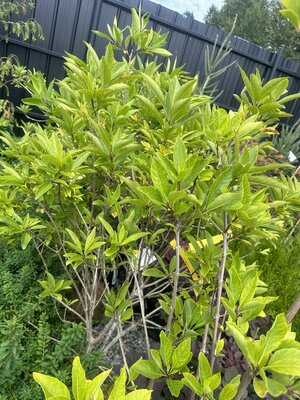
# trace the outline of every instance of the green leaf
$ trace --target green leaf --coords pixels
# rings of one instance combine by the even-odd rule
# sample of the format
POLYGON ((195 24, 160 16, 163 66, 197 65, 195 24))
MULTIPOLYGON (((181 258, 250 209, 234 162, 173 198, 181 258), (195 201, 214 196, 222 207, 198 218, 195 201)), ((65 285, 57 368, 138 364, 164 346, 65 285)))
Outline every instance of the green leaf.
POLYGON ((89 249, 92 245, 94 241, 96 233, 96 228, 95 226, 87 237, 85 245, 84 252, 86 254, 88 254, 89 250, 89 249))
POLYGON ((158 190, 153 187, 140 187, 138 188, 139 192, 140 192, 148 197, 148 198, 153 204, 163 206, 165 203, 162 198, 158 190))
POLYGON ((287 390, 285 386, 281 383, 280 382, 270 378, 266 378, 267 387, 268 391, 272 396, 277 397, 278 397, 287 392, 287 390))
POLYGON ((125 282, 119 289, 117 293, 116 302, 115 300, 115 305, 116 307, 121 304, 121 303, 125 298, 127 294, 128 290, 129 284, 125 282))
POLYGON ((177 172, 173 164, 167 157, 160 153, 157 153, 156 157, 159 162, 160 162, 161 166, 161 168, 163 168, 166 173, 171 181, 172 183, 176 182, 177 178, 177 172))
POLYGON ((164 193, 167 193, 168 187, 168 177, 166 173, 159 162, 156 158, 153 158, 152 161, 150 170, 151 176, 152 181, 155 188, 164 193))
POLYGON ((52 188, 53 184, 49 182, 46 182, 42 184, 37 188, 35 196, 35 200, 37 200, 46 193, 52 188))
POLYGON ((73 362, 72 373, 72 392, 75 400, 84 400, 86 395, 87 387, 88 387, 84 369, 83 368, 80 362, 80 360, 78 356, 75 358, 73 362))
POLYGON ((221 382, 221 374, 219 373, 217 373, 210 377, 209 377, 204 381, 203 385, 206 392, 209 391, 213 392, 215 390, 220 386, 221 382))
POLYGON ((182 381, 178 380, 167 379, 167 385, 169 389, 172 396, 177 397, 179 396, 180 392, 182 389, 183 385, 182 381))
POLYGON ((204 384, 205 381, 212 376, 212 371, 209 363, 206 357, 203 353, 199 353, 198 360, 200 376, 201 383, 204 384))
POLYGON ((297 14, 294 10, 290 9, 283 9, 278 11, 289 20, 299 33, 300 27, 300 19, 299 14, 297 14))
POLYGON ((195 301, 191 299, 187 299, 184 303, 183 308, 183 323, 185 327, 187 327, 191 325, 193 313, 196 307, 195 301))
POLYGON ((161 125, 163 125, 164 122, 162 116, 155 106, 149 99, 144 96, 140 95, 136 95, 137 98, 144 104, 151 115, 155 117, 160 124, 161 125))
POLYGON ((120 371, 120 375, 116 380, 114 384, 113 388, 108 398, 108 400, 125 400, 126 380, 126 376, 125 367, 123 367, 120 371))
POLYGON ((237 375, 227 384, 225 385, 221 391, 219 396, 219 400, 232 400, 236 396, 240 382, 241 375, 237 375))
POLYGON ((249 181, 249 182, 257 184, 264 186, 281 189, 284 190, 289 190, 288 186, 287 186, 281 181, 280 181, 276 178, 274 178, 268 177, 264 175, 260 176, 253 175, 248 177, 249 181))
POLYGON ((156 364, 154 361, 150 360, 145 360, 139 359, 136 363, 132 365, 130 369, 130 373, 134 376, 142 375, 150 379, 157 379, 163 376, 164 376, 164 374, 156 364))
POLYGON ((218 196, 217 198, 207 205, 207 211, 213 211, 219 209, 231 211, 229 210, 237 210, 243 207, 243 204, 240 202, 241 198, 241 194, 237 192, 238 193, 225 193, 218 196))
POLYGON ((160 355, 162 359, 168 370, 170 370, 171 366, 172 355, 174 350, 172 344, 171 340, 167 337, 164 331, 161 331, 160 336, 160 355))
POLYGON ((133 310, 132 308, 128 308, 124 311, 122 311, 121 317, 121 321, 123 322, 127 321, 132 318, 133 314, 133 310))
POLYGON ((65 384, 64 384, 56 378, 46 375, 34 372, 33 375, 34 380, 41 386, 44 393, 45 397, 46 400, 71 400, 70 394, 68 389, 65 384))
POLYGON ((133 37, 137 35, 141 30, 141 21, 139 16, 137 12, 133 7, 131 10, 132 17, 132 21, 131 23, 132 33, 133 37))
POLYGON ((126 395, 125 398, 127 400, 150 400, 151 398, 151 396, 152 390, 142 389, 137 389, 139 390, 134 390, 134 391, 126 395))
POLYGON ((183 369, 188 364, 192 357, 191 346, 191 339, 189 338, 183 341, 177 346, 173 352, 171 362, 172 367, 172 371, 179 371, 183 369))
POLYGON ((173 156, 175 168, 176 168, 177 172, 180 172, 183 168, 186 162, 187 158, 187 151, 185 146, 183 142, 179 136, 178 136, 176 140, 174 148, 174 152, 173 156))
POLYGON ((212 184, 208 195, 207 202, 209 205, 215 199, 220 192, 222 188, 227 188, 229 185, 232 179, 232 170, 233 169, 229 168, 225 170, 218 176, 218 178, 214 180, 212 184))
POLYGON ((270 330, 267 332, 265 340, 263 353, 261 356, 261 360, 262 360, 265 354, 269 354, 273 352, 280 345, 282 341, 285 337, 288 331, 288 326, 286 320, 286 318, 284 314, 280 314, 278 315, 277 315, 275 320, 270 330))
POLYGON ((187 386, 188 388, 192 390, 192 392, 197 394, 197 395, 201 397, 203 393, 203 389, 201 384, 199 383, 194 375, 190 373, 183 373, 184 377, 182 380, 183 384, 187 386))
POLYGON ((105 229, 112 239, 113 236, 114 238, 115 233, 113 229, 109 223, 104 219, 102 217, 98 216, 98 218, 105 229))
POLYGON ((141 75, 146 82, 149 86, 154 92, 162 104, 164 104, 165 100, 165 96, 160 87, 150 76, 142 72, 140 72, 141 75))
POLYGON ((153 48, 155 49, 151 49, 151 53, 152 52, 159 55, 164 57, 168 57, 172 56, 172 53, 167 50, 163 48, 153 48))
POLYGON ((142 275, 145 276, 150 277, 161 278, 165 277, 166 274, 162 271, 156 268, 149 268, 144 271, 143 271, 142 275))
POLYGON ((86 151, 82 153, 73 161, 72 170, 72 171, 76 171, 87 159, 89 157, 90 153, 89 151, 86 151))
POLYGON ((132 242, 136 242, 139 239, 149 234, 146 232, 138 232, 136 233, 131 235, 120 243, 122 244, 120 245, 124 246, 132 242))
POLYGON ((21 239, 21 246, 22 250, 25 250, 27 247, 31 239, 31 235, 29 233, 25 232, 23 234, 22 232, 21 239))
POLYGON ((227 324, 227 329, 231 335, 232 335, 235 340, 235 341, 250 365, 254 365, 254 361, 250 351, 251 346, 249 346, 253 341, 253 339, 245 338, 238 326, 232 322, 228 321, 227 324))
POLYGON ((254 377, 253 382, 253 387, 257 395, 261 398, 265 398, 266 395, 268 390, 265 382, 262 380, 256 377, 254 377))
POLYGON ((67 228, 66 229, 66 230, 71 238, 76 247, 76 250, 81 253, 82 249, 81 242, 80 240, 75 233, 71 230, 67 228))
POLYGON ((271 357, 265 369, 285 375, 290 375, 300 377, 300 349, 295 348, 295 349, 290 348, 288 349, 282 349, 275 352, 271 357))
POLYGON ((216 353, 217 355, 223 350, 224 346, 224 339, 219 339, 221 340, 218 340, 216 347, 216 353))

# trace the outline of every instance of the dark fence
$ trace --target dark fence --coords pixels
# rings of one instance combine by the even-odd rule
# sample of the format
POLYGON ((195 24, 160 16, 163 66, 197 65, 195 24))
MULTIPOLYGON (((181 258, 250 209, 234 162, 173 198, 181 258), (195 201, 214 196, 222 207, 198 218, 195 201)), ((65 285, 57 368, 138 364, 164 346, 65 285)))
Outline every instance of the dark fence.
MULTIPOLYGON (((118 19, 120 26, 125 26, 131 22, 130 11, 132 7, 137 8, 141 2, 143 11, 150 14, 150 21, 154 30, 169 31, 168 42, 168 48, 177 58, 178 65, 184 64, 187 71, 194 75, 199 73, 200 81, 204 70, 205 50, 207 46, 212 48, 217 35, 220 44, 225 39, 226 33, 216 28, 180 14, 148 0, 35 0, 36 6, 31 16, 35 18, 42 26, 45 34, 45 41, 39 40, 33 43, 25 43, 17 39, 11 38, 8 43, 0 42, 0 57, 15 53, 23 64, 44 72, 49 80, 64 77, 63 58, 65 51, 75 54, 81 58, 85 58, 86 48, 83 41, 91 42, 100 56, 104 53, 105 40, 93 34, 91 30, 99 30, 107 33, 107 24, 112 24, 114 17, 118 19)), ((289 93, 300 92, 300 63, 284 58, 283 49, 275 53, 240 38, 234 36, 231 41, 232 53, 226 58, 226 63, 230 64, 234 60, 249 74, 258 68, 265 81, 278 76, 286 76, 290 77, 289 93)), ((237 66, 231 66, 219 79, 222 93, 217 102, 221 106, 225 108, 236 108, 238 104, 232 93, 240 93, 243 85, 237 66)), ((286 109, 295 116, 287 121, 290 126, 300 117, 300 100, 296 100, 286 109)), ((12 89, 11 98, 14 103, 18 103, 24 95, 20 90, 12 89)))

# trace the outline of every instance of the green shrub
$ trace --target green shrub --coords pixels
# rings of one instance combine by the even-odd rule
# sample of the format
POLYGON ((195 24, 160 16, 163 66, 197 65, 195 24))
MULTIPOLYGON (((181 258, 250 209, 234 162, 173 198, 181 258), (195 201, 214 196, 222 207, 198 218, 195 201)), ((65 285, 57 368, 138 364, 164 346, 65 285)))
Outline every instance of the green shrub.
POLYGON ((69 383, 71 379, 69 365, 75 354, 82 354, 82 360, 88 372, 95 373, 94 366, 100 361, 100 353, 96 352, 90 356, 85 354, 85 330, 81 324, 66 324, 59 320, 51 301, 39 298, 40 288, 37 280, 43 277, 44 271, 37 254, 31 247, 24 251, 11 245, 6 246, 1 242, 0 278, 0 399, 28 399, 41 400, 41 390, 32 382, 32 371, 36 370, 53 375, 69 383))
MULTIPOLYGON (((299 292, 300 288, 300 234, 299 230, 295 235, 291 237, 285 242, 286 236, 275 242, 275 246, 272 246, 267 254, 260 251, 255 251, 250 255, 246 256, 247 262, 251 263, 256 262, 261 271, 261 278, 268 286, 268 293, 272 296, 278 296, 278 299, 268 305, 267 310, 274 316, 282 312, 286 313, 299 292)), ((300 338, 300 316, 298 313, 292 322, 293 328, 297 335, 298 339, 300 338)))
MULTIPOLYGON (((276 240, 287 216, 300 209, 300 186, 296 179, 283 176, 269 177, 265 175, 274 165, 258 165, 259 156, 264 155, 270 145, 261 139, 271 135, 279 118, 287 117, 284 104, 300 95, 287 96, 288 78, 278 78, 264 83, 259 71, 249 77, 241 70, 245 87, 238 99, 240 106, 237 112, 228 112, 210 104, 210 98, 198 94, 196 78, 188 77, 168 61, 165 67, 157 64, 156 55, 167 57, 171 54, 163 48, 166 36, 145 28, 149 19, 132 11, 132 25, 120 30, 115 21, 108 35, 97 33, 110 42, 101 60, 89 43, 85 62, 72 55, 66 57, 66 79, 48 85, 41 73, 32 73, 27 86, 33 96, 23 101, 29 106, 38 106, 49 117, 45 124, 26 124, 22 139, 4 133, 1 138, 5 145, 0 177, 3 213, 0 217, 0 232, 9 242, 20 240, 23 250, 32 243, 41 257, 46 277, 41 279, 42 298, 51 298, 55 303, 54 308, 64 306, 67 312, 72 312, 84 323, 87 354, 100 345, 104 351, 108 341, 118 340, 130 384, 141 374, 150 379, 164 380, 172 397, 178 397, 182 390, 191 391, 190 396, 210 400, 219 395, 219 400, 242 399, 250 383, 262 399, 269 393, 274 396, 299 390, 297 381, 300 376, 300 347, 283 314, 277 315, 268 333, 259 335, 251 329, 251 321, 265 315, 265 306, 276 299, 267 295, 257 266, 245 263, 234 250, 234 243, 245 239, 253 246, 263 240, 276 240), (132 330, 138 323, 143 327, 148 360, 137 360, 129 369, 123 337, 127 330, 126 322, 132 330), (160 333, 160 349, 151 350, 148 333, 153 313, 165 313, 166 323, 160 333), (246 368, 235 371, 229 380, 224 366, 230 355, 224 342, 229 338, 233 341, 246 368), (102 302, 109 323, 98 330, 96 312, 102 302), (146 298, 160 301, 152 312, 147 309, 146 298), (77 305, 68 294, 72 285, 75 292, 77 305), (58 263, 52 269, 48 251, 58 263), (192 341, 199 348, 194 356, 191 350, 192 341), (122 60, 114 54, 122 51, 122 60)), ((43 348, 49 345, 47 319, 53 314, 46 312, 39 323, 47 333, 40 336, 41 360, 48 360, 43 348)), ((125 398, 124 382, 120 399, 125 398)), ((127 398, 135 397, 132 391, 127 398)))

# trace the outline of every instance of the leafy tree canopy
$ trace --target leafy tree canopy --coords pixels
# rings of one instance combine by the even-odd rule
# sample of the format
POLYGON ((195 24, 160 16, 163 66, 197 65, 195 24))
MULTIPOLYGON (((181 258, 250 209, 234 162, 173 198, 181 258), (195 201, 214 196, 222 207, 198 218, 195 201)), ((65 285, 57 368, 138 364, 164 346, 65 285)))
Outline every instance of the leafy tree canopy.
POLYGON ((210 8, 205 18, 205 22, 215 26, 228 32, 232 29, 235 20, 234 34, 259 45, 276 51, 280 46, 284 45, 286 56, 295 59, 300 59, 300 38, 291 25, 279 12, 282 7, 281 3, 277 0, 225 0, 222 7, 218 10, 213 4, 210 8))

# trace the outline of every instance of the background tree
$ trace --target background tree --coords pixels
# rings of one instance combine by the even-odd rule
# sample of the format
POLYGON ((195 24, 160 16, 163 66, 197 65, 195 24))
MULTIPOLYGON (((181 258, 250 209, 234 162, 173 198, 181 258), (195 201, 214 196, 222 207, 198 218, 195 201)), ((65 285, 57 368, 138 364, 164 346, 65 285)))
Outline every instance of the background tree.
POLYGON ((187 17, 195 18, 194 17, 194 16, 193 12, 192 12, 188 10, 187 10, 182 14, 185 15, 187 17))
POLYGON ((278 12, 281 7, 279 0, 225 0, 223 5, 219 10, 215 6, 211 6, 205 18, 205 22, 213 25, 228 32, 232 29, 236 15, 237 18, 233 32, 234 34, 266 48, 270 48, 275 51, 284 44, 286 56, 296 59, 300 59, 300 39, 293 28, 283 16, 278 12))

